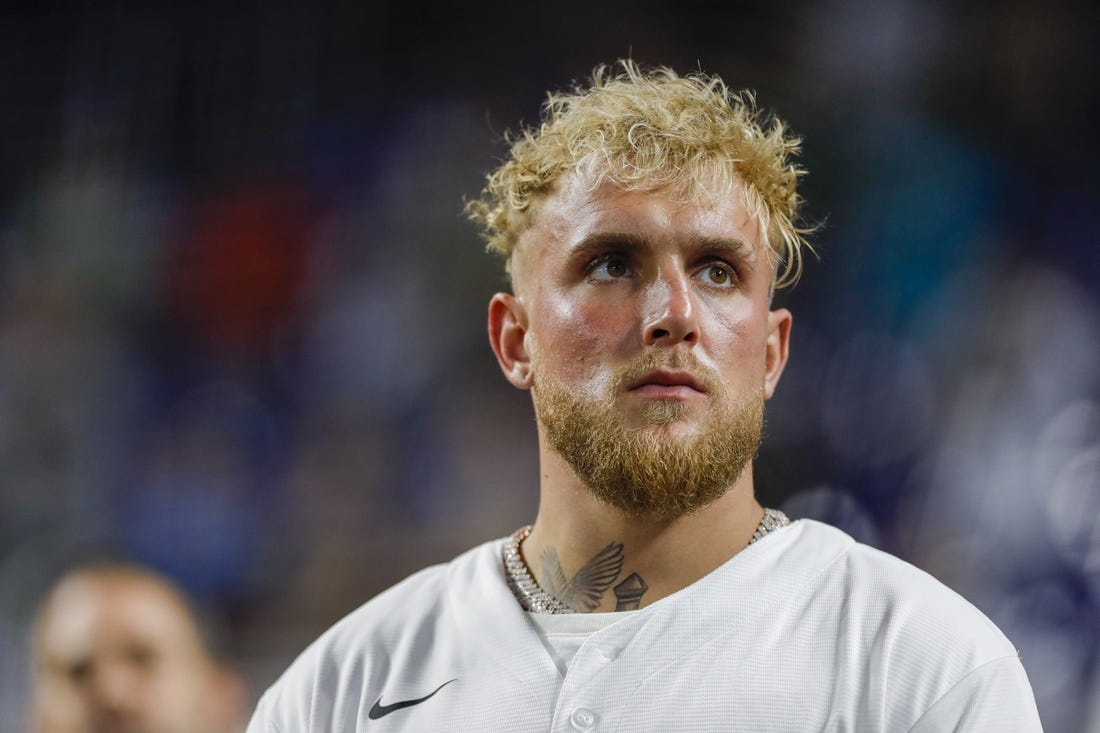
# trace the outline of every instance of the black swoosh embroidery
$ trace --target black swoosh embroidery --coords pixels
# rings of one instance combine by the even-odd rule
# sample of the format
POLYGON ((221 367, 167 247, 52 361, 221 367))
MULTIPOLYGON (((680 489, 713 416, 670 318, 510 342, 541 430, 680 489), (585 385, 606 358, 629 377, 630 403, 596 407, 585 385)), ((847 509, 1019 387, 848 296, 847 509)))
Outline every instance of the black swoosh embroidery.
POLYGON ((425 696, 417 699, 401 701, 387 705, 381 705, 381 695, 368 713, 368 717, 373 720, 381 718, 397 710, 419 704, 429 699, 447 685, 457 680, 457 677, 442 684, 432 692, 425 696))

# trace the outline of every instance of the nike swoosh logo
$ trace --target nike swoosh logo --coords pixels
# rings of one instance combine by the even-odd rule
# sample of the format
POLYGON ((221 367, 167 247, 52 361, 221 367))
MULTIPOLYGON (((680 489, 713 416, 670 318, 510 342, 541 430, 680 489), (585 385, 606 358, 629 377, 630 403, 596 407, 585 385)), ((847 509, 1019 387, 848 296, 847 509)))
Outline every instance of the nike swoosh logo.
POLYGON ((417 705, 431 698, 445 686, 457 680, 457 677, 444 683, 427 695, 423 697, 411 700, 401 701, 385 705, 381 703, 381 697, 377 700, 369 712, 368 717, 373 720, 381 718, 397 710, 417 705))

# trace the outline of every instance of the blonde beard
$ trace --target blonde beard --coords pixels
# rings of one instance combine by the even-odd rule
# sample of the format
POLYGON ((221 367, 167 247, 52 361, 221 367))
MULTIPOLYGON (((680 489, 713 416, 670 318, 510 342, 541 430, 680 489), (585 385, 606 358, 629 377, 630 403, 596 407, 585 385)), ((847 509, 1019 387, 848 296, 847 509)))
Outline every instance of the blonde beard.
POLYGON ((628 516, 653 520, 669 519, 702 509, 724 495, 754 457, 760 442, 763 422, 764 400, 762 388, 734 409, 721 409, 726 402, 724 391, 716 379, 690 359, 669 360, 658 355, 648 355, 616 372, 609 395, 621 395, 625 386, 660 366, 689 370, 704 386, 714 405, 695 437, 681 440, 672 434, 672 425, 686 413, 687 405, 675 400, 656 400, 644 413, 645 425, 635 428, 626 424, 612 397, 595 398, 578 395, 543 372, 535 359, 533 397, 536 411, 552 448, 569 464, 598 500, 618 509, 628 516))

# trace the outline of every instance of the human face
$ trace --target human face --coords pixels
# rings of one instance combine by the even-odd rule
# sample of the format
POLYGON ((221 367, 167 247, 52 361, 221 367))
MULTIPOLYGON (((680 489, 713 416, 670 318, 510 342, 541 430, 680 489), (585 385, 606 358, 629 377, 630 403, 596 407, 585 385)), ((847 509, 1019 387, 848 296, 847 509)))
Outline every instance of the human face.
POLYGON ((176 594, 151 579, 123 573, 116 575, 81 575, 65 580, 53 596, 39 626, 35 705, 40 733, 179 733, 209 729, 204 711, 213 696, 211 663, 200 643, 198 633, 176 594))
MULTIPOLYGON (((564 177, 535 212, 532 225, 521 237, 512 261, 515 295, 497 294, 490 309, 490 333, 504 372, 516 386, 533 389, 543 435, 555 442, 545 421, 554 406, 538 393, 552 391, 621 426, 619 437, 638 435, 654 447, 659 462, 661 446, 693 452, 720 431, 755 421, 759 435, 759 404, 773 393, 786 360, 791 317, 787 311, 768 309, 773 268, 755 219, 747 212, 737 191, 707 196, 687 205, 667 191, 625 191, 606 181, 596 188, 576 174, 564 177)), ((735 476, 724 475, 709 496, 711 501, 740 477, 742 465, 735 476)), ((737 460, 744 464, 752 457, 739 448, 737 460)))

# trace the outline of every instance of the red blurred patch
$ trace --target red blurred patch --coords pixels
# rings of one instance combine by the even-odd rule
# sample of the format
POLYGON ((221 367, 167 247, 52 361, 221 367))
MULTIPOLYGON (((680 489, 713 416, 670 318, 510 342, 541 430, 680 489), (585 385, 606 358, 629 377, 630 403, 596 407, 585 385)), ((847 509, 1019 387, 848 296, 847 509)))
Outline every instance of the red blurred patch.
POLYGON ((305 283, 309 237, 309 207, 303 193, 288 186, 262 185, 237 189, 199 206, 189 234, 183 240, 168 274, 171 308, 190 337, 209 349, 239 352, 261 350, 296 320, 305 283))

